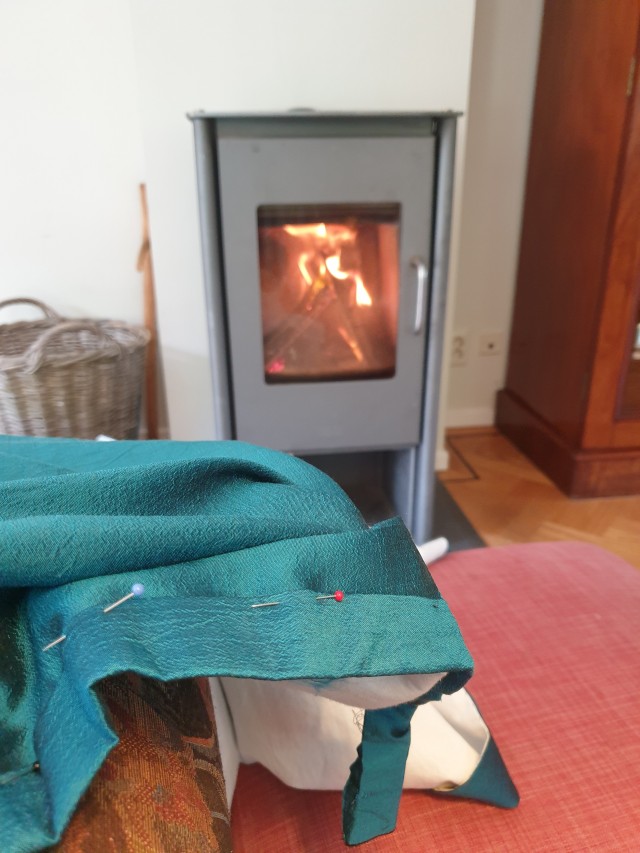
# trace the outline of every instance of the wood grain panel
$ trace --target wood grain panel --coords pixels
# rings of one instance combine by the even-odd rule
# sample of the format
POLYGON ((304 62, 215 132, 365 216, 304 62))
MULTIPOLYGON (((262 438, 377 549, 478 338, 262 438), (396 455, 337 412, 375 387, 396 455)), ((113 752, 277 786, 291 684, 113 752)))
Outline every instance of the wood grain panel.
POLYGON ((640 360, 632 360, 629 365, 623 392, 623 399, 620 411, 620 417, 640 421, 640 360))
POLYGON ((616 193, 619 157, 624 138, 628 99, 626 94, 630 63, 635 50, 640 10, 638 0, 616 0, 615 4, 594 0, 564 0, 545 4, 531 141, 518 277, 507 382, 507 387, 529 405, 563 438, 577 446, 581 437, 606 265, 611 212, 616 193))
POLYGON ((586 447, 599 447, 640 445, 640 419, 635 423, 617 423, 623 414, 622 407, 635 331, 640 280, 640 86, 638 82, 639 70, 636 63, 633 97, 629 99, 629 112, 623 158, 621 163, 608 267, 606 273, 606 289, 603 302, 582 444, 586 447))
POLYGON ((575 498, 635 495, 640 493, 640 447, 625 450, 615 449, 577 450, 545 422, 522 401, 508 391, 502 391, 498 396, 497 423, 500 430, 569 497, 575 498))
POLYGON ((445 486, 483 540, 489 545, 502 545, 519 542, 579 540, 595 544, 618 554, 640 569, 640 497, 570 499, 564 494, 502 435, 484 432, 476 434, 448 434, 448 442, 464 465, 477 473, 474 478, 445 482, 445 486))
POLYGON ((573 477, 572 449, 568 442, 534 413, 529 406, 510 390, 504 390, 497 393, 496 424, 499 430, 517 446, 520 450, 567 494, 571 493, 573 477))

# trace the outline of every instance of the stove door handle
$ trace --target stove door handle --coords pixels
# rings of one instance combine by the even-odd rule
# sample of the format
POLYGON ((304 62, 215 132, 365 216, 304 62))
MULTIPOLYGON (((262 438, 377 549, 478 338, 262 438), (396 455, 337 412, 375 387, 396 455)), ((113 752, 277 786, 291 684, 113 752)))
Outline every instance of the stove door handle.
POLYGON ((414 334, 419 335, 422 331, 424 320, 428 272, 426 261, 422 257, 415 256, 410 259, 410 264, 416 271, 416 305, 414 323, 414 334))

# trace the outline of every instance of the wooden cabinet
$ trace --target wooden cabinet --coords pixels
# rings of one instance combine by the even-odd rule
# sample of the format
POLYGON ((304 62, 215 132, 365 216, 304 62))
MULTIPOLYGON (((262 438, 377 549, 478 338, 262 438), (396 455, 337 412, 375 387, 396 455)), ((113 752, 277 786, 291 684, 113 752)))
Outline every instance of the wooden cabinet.
POLYGON ((638 76, 640 0, 561 0, 547 0, 543 19, 516 292, 506 387, 498 394, 497 423, 500 429, 563 489, 573 497, 640 493, 640 360, 633 359, 640 313, 640 91, 638 76))

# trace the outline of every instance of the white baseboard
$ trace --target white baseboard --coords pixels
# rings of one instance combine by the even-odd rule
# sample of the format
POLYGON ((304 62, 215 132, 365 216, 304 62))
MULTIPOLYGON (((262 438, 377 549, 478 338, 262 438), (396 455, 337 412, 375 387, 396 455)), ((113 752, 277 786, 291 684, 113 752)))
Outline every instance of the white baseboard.
POLYGON ((471 407, 467 408, 450 409, 446 411, 445 424, 445 428, 462 427, 474 427, 493 426, 495 423, 495 409, 492 407, 471 407))
POLYGON ((449 452, 444 448, 440 448, 436 450, 435 459, 435 471, 443 471, 448 469, 449 465, 449 452))

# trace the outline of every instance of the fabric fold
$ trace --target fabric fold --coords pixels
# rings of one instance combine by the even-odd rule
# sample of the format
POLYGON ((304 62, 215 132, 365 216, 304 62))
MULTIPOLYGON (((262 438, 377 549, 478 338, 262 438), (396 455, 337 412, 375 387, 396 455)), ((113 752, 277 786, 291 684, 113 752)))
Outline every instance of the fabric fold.
MULTIPOLYGON (((317 469, 287 455, 235 442, 98 442, 0 437, 0 644, 0 777, 38 761, 42 770, 0 785, 0 849, 5 853, 35 850, 57 841, 86 787, 117 739, 106 721, 92 685, 110 675, 128 670, 163 680, 209 675, 271 679, 337 679, 350 676, 446 672, 438 688, 451 693, 469 678, 473 665, 455 622, 401 522, 397 518, 369 528, 341 489, 317 469), (126 595, 136 581, 145 584, 145 593, 105 615, 104 607, 126 595), (317 595, 345 589, 344 602, 317 602, 317 595), (276 600, 279 606, 253 610, 252 603, 276 600), (47 651, 43 648, 63 633, 67 639, 47 651)), ((358 794, 346 793, 349 837, 357 838, 390 825, 387 817, 375 824, 369 806, 381 796, 369 768, 381 762, 390 772, 387 795, 397 808, 408 736, 408 710, 373 711, 365 726, 358 794)))
POLYGON ((343 792, 343 834, 347 844, 356 845, 391 832, 395 829, 406 761, 410 744, 410 721, 416 709, 416 704, 407 703, 395 707, 365 712, 361 744, 358 748, 358 755, 350 770, 350 775, 343 792))
POLYGON ((520 797, 497 746, 493 738, 490 736, 478 765, 468 780, 462 784, 446 791, 437 791, 440 795, 457 798, 471 799, 509 809, 517 807, 520 797))

